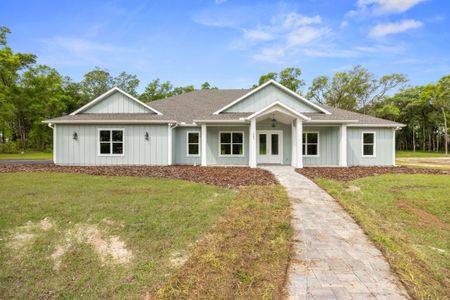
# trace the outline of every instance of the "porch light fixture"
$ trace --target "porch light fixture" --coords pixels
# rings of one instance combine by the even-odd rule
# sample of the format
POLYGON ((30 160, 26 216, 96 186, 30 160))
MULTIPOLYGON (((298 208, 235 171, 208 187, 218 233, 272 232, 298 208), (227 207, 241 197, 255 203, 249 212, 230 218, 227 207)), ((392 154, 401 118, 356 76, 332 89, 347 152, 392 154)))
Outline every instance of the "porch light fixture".
POLYGON ((78 136, 77 132, 74 132, 73 135, 73 140, 78 140, 78 136))
POLYGON ((277 120, 275 118, 275 113, 273 113, 272 116, 272 121, 271 119, 272 123, 272 128, 275 128, 276 126, 277 120))
POLYGON ((147 140, 149 140, 149 135, 147 131, 145 134, 145 140, 149 141, 147 140))

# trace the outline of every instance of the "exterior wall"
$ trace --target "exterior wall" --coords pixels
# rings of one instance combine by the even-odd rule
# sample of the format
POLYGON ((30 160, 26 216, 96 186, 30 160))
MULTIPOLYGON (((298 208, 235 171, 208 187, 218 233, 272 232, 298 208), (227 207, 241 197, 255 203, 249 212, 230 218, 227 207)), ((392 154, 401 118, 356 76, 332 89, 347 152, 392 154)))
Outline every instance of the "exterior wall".
POLYGON ((249 165, 249 156, 248 158, 249 150, 249 126, 207 126, 207 165, 249 165), (219 156, 219 131, 244 131, 244 156, 219 156))
POLYGON ((135 101, 131 99, 125 95, 119 92, 116 92, 111 95, 90 107, 82 113, 149 113, 154 114, 154 112, 146 108, 135 101))
POLYGON ((201 127, 176 127, 173 132, 173 144, 174 142, 173 151, 173 155, 174 159, 172 163, 180 165, 195 165, 193 164, 200 165, 201 163, 201 156, 195 157, 187 156, 187 131, 199 131, 200 147, 200 153, 201 151, 201 127))
POLYGON ((56 138, 56 151, 55 156, 57 164, 68 165, 167 165, 168 161, 168 128, 167 124, 159 125, 120 125, 116 124, 112 125, 65 125, 59 124, 55 126, 56 138), (111 128, 124 129, 124 156, 99 156, 98 153, 98 128, 111 128), (74 131, 78 133, 78 139, 74 141, 73 136, 74 131), (149 132, 149 141, 145 140, 145 133, 149 132))
MULTIPOLYGON (((256 130, 282 130, 283 132, 283 164, 287 164, 287 165, 291 164, 292 147, 291 138, 292 140, 291 129, 291 125, 284 124, 282 123, 278 123, 276 128, 272 128, 270 120, 263 120, 265 121, 257 122, 256 126, 256 130)), ((258 148, 257 151, 258 153, 258 148)))
POLYGON ((268 86, 259 91, 245 99, 232 106, 225 111, 228 112, 256 112, 266 107, 277 100, 295 110, 299 112, 317 112, 317 109, 295 98, 287 93, 272 85, 268 85, 268 86))
POLYGON ((319 157, 313 157, 303 156, 303 162, 305 166, 319 165, 326 166, 334 166, 339 164, 339 127, 315 127, 303 126, 303 132, 314 131, 319 133, 319 157))
POLYGON ((347 132, 347 158, 348 166, 393 166, 393 144, 394 140, 392 128, 360 128, 348 127, 347 132), (362 132, 375 132, 375 157, 362 157, 362 132))

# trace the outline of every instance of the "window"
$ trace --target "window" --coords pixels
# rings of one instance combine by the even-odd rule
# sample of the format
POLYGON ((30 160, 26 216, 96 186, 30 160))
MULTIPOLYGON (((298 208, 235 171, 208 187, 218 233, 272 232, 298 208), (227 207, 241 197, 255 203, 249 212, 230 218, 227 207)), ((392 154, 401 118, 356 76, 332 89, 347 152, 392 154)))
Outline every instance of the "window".
POLYGON ((200 133, 198 132, 187 132, 187 156, 199 156, 200 146, 200 133))
POLYGON ((220 132, 220 141, 219 139, 220 147, 220 156, 243 156, 244 154, 243 143, 243 132, 220 132))
POLYGON ((304 132, 302 138, 302 148, 303 152, 302 152, 304 156, 319 156, 319 132, 304 132))
POLYGON ((365 157, 375 157, 375 132, 363 132, 362 135, 362 156, 365 157))
POLYGON ((123 155, 123 129, 99 129, 99 155, 123 155))

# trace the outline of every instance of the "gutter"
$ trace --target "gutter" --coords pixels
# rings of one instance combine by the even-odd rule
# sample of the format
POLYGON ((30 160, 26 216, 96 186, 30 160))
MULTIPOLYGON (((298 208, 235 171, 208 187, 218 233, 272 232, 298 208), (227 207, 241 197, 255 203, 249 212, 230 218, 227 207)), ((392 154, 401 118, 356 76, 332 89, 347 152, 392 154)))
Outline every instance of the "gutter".
POLYGON ((58 121, 46 120, 47 121, 42 121, 42 123, 53 124, 161 124, 172 123, 176 124, 177 122, 173 120, 62 120, 58 121))

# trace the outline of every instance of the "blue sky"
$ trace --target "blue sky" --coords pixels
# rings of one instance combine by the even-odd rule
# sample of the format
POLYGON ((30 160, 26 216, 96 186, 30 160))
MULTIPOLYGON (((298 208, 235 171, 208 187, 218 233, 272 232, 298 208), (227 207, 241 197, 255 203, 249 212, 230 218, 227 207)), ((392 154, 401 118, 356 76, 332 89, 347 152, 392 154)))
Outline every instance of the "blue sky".
POLYGON ((356 64, 361 64, 377 75, 398 72, 407 74, 413 84, 424 84, 435 81, 450 71, 450 0, 360 0, 250 1, 219 0, 197 1, 84 1, 53 1, 43 0, 37 1, 3 0, 0 5, 0 24, 9 27, 12 31, 8 41, 15 51, 36 53, 39 63, 49 65, 78 81, 82 79, 82 75, 96 66, 108 69, 114 75, 124 71, 135 74, 141 79, 141 90, 147 82, 157 77, 177 85, 193 84, 198 86, 206 80, 221 88, 245 88, 256 82, 260 75, 272 71, 278 71, 288 66, 300 67, 307 85, 317 75, 331 75, 337 71, 345 70, 356 64))

